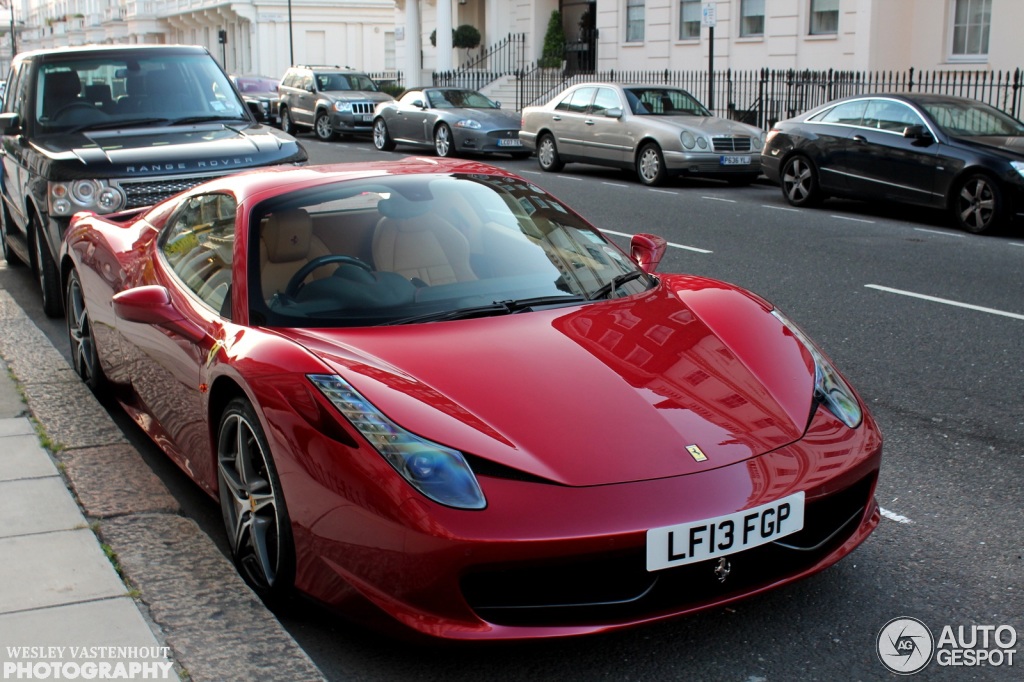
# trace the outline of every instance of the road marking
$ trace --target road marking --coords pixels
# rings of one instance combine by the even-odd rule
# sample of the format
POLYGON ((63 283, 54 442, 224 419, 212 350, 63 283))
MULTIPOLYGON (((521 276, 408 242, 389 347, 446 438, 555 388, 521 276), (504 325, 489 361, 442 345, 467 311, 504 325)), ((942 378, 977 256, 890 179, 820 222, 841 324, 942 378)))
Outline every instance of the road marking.
POLYGON ((630 187, 630 185, 603 181, 602 184, 615 187, 619 187, 626 188, 630 187))
POLYGON ((967 235, 963 234, 950 232, 946 231, 936 230, 924 228, 914 228, 914 230, 927 233, 936 234, 945 236, 961 238, 965 238, 967 235))
POLYGON ((914 522, 912 520, 906 517, 880 507, 880 511, 882 516, 886 518, 900 523, 907 524, 911 524, 914 522))
POLYGON ((1024 243, 1020 243, 1010 242, 1010 246, 1024 247, 1024 243))
POLYGON ((718 197, 708 196, 701 196, 702 199, 718 201, 728 203, 737 203, 736 200, 727 199, 718 197))
POLYGON ((912 292, 872 284, 868 284, 864 287, 881 291, 920 299, 987 313, 993 314, 1016 319, 1024 320, 1024 315, 950 300, 912 292))
POLYGON ((669 194, 672 195, 676 195, 677 193, 673 191, 664 190, 656 189, 649 189, 649 191, 659 193, 669 194))
POLYGON ((770 205, 760 205, 764 208, 792 212, 801 212, 800 209, 778 206, 770 205))
MULTIPOLYGON (((710 254, 714 252, 712 251, 695 247, 678 244, 677 243, 667 242, 667 246, 680 249, 705 254, 710 254)), ((612 230, 602 229, 601 232, 618 236, 632 238, 632 234, 614 231, 612 230)))
POLYGON ((560 175, 559 177, 563 179, 574 181, 582 181, 582 178, 566 175, 560 175))
POLYGON ((861 219, 838 215, 831 215, 830 217, 842 220, 870 224, 875 224, 875 221, 871 220, 861 219))
POLYGON ((539 171, 522 170, 518 173, 527 174, 541 175, 542 173, 539 171))

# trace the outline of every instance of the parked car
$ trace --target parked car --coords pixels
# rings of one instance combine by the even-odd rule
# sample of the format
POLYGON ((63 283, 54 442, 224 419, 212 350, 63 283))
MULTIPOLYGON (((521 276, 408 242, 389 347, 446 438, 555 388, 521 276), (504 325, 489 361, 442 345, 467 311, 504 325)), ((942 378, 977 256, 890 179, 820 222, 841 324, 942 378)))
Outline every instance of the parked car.
POLYGON ((814 206, 830 195, 867 200, 884 200, 947 209, 958 227, 972 233, 988 232, 1024 209, 1024 124, 985 103, 965 98, 927 94, 877 94, 839 99, 772 126, 761 162, 766 176, 781 187, 785 199, 794 206, 814 206))
POLYGON ((21 53, 12 61, 8 92, 0 112, 2 156, 0 243, 8 263, 30 263, 40 282, 44 312, 52 317, 62 314, 62 294, 56 258, 62 237, 72 215, 80 210, 104 213, 153 204, 211 178, 258 166, 305 163, 306 151, 290 136, 261 124, 237 94, 222 69, 205 48, 194 46, 136 45, 105 46, 65 47, 21 53))
POLYGON ((209 182, 147 210, 108 216, 78 214, 61 251, 74 368, 88 384, 117 396, 139 424, 220 506, 234 562, 250 585, 271 602, 297 589, 334 606, 379 614, 430 637, 467 640, 529 638, 606 631, 718 606, 816 573, 852 552, 879 523, 874 493, 883 440, 865 405, 818 347, 770 303, 736 286, 691 275, 654 274, 667 243, 657 235, 634 235, 626 253, 567 206, 528 180, 475 161, 412 158, 399 162, 268 169, 209 182))
POLYGON ((528 158, 531 152, 524 151, 519 136, 520 114, 501 110, 500 104, 473 90, 443 87, 407 89, 398 100, 377 105, 374 118, 373 141, 378 150, 391 151, 399 144, 423 147, 433 147, 438 156, 446 157, 466 153, 507 153, 516 158, 528 158))
POLYGON ((339 135, 371 134, 375 108, 378 103, 393 100, 392 96, 379 90, 375 83, 367 74, 336 66, 312 66, 298 65, 288 69, 283 77, 279 88, 280 98, 280 117, 282 128, 292 134, 304 129, 312 129, 319 139, 329 141, 339 135))
POLYGON ((254 103, 261 113, 264 122, 279 127, 279 96, 278 89, 280 81, 269 77, 257 75, 234 75, 229 76, 246 103, 254 103))
POLYGON ((672 175, 714 177, 739 185, 752 183, 760 174, 760 154, 764 132, 753 126, 714 116, 688 92, 677 88, 653 85, 623 85, 612 83, 581 83, 565 90, 543 106, 531 106, 523 109, 520 137, 527 148, 536 151, 539 164, 543 171, 558 172, 569 162, 583 162, 635 170, 641 182, 647 185, 661 185, 672 175))

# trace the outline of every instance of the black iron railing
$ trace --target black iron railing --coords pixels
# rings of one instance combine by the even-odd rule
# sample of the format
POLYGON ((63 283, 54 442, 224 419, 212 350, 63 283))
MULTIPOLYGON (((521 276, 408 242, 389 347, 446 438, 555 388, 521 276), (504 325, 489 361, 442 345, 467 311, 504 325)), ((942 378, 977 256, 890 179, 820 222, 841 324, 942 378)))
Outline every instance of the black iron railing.
POLYGON ((526 63, 525 53, 527 36, 523 33, 510 33, 507 37, 483 50, 481 54, 467 61, 452 71, 433 73, 433 82, 434 86, 459 87, 478 90, 501 77, 520 72, 526 63))

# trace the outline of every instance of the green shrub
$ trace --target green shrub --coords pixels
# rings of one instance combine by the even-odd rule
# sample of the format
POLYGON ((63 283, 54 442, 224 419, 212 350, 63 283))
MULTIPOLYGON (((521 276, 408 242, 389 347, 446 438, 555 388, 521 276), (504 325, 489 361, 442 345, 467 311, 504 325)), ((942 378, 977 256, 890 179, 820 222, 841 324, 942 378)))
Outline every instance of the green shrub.
POLYGON ((561 66, 563 60, 566 40, 563 27, 561 14, 558 10, 554 10, 551 15, 545 36, 543 49, 539 65, 546 68, 555 68, 561 66))

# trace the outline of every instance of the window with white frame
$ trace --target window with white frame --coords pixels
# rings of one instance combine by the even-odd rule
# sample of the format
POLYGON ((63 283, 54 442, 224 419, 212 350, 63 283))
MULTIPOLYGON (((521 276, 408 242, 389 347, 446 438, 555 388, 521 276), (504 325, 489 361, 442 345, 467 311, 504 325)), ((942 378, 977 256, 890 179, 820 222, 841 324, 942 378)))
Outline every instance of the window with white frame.
POLYGON ((702 17, 701 0, 679 0, 680 21, 679 24, 679 40, 692 40, 700 38, 702 17))
POLYGON ((839 6, 840 0, 810 0, 810 34, 815 35, 821 35, 834 34, 838 33, 839 11, 839 6))
POLYGON ((740 9, 740 37, 764 36, 764 26, 765 0, 741 0, 740 9))
POLYGON ((626 0, 626 43, 641 42, 644 40, 645 8, 645 0, 626 0))
POLYGON ((953 0, 954 4, 952 40, 952 47, 951 52, 954 57, 967 58, 979 58, 987 55, 991 20, 991 0, 953 0))
POLYGON ((385 69, 396 69, 396 39, 395 32, 390 31, 384 33, 385 43, 385 69))

